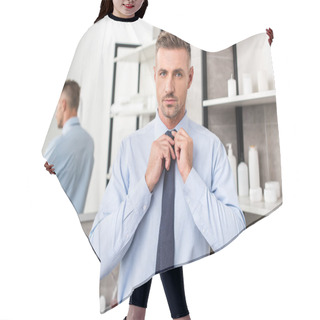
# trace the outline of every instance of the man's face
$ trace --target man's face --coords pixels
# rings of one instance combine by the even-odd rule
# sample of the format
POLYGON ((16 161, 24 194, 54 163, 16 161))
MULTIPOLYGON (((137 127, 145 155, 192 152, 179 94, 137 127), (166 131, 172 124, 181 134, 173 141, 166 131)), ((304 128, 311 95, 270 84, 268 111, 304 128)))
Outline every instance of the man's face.
POLYGON ((65 104, 66 102, 65 98, 62 93, 61 95, 56 108, 56 112, 55 116, 56 118, 58 128, 62 128, 63 126, 63 116, 65 108, 65 104))
POLYGON ((156 65, 154 68, 154 77, 156 84, 156 88, 159 111, 159 115, 162 119, 164 117, 173 120, 181 120, 185 112, 185 106, 187 94, 187 91, 191 85, 193 76, 193 69, 190 65, 189 57, 187 52, 184 48, 174 49, 159 48, 156 58, 156 65))
POLYGON ((114 12, 112 13, 117 16, 123 18, 129 18, 134 16, 136 12, 140 9, 144 1, 145 0, 113 0, 114 12))

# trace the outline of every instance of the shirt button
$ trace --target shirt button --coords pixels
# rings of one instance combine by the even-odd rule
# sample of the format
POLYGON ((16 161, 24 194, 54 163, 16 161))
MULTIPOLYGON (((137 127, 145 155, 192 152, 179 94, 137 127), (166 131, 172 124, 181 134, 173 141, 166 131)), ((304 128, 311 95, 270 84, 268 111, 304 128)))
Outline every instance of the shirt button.
POLYGON ((143 207, 143 210, 146 210, 147 206, 145 204, 143 207))

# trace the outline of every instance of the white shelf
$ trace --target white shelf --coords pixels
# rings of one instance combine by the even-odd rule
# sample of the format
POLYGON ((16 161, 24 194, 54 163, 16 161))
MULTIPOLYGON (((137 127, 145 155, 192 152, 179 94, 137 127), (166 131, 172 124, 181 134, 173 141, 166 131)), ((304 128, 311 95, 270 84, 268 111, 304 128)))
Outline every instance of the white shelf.
POLYGON ((156 111, 154 110, 125 110, 127 111, 123 111, 112 113, 110 115, 111 118, 117 117, 134 116, 140 116, 151 115, 155 115, 156 111))
POLYGON ((256 105, 267 104, 275 103, 276 101, 276 90, 268 90, 270 91, 253 93, 246 95, 240 95, 233 97, 226 97, 208 100, 204 100, 203 103, 203 107, 225 106, 229 107, 244 106, 256 105))
POLYGON ((131 50, 131 52, 118 57, 114 58, 114 62, 118 62, 122 61, 129 62, 140 62, 140 63, 148 60, 154 57, 155 55, 155 49, 156 39, 146 45, 143 45, 131 50))
POLYGON ((282 205, 282 198, 280 198, 274 203, 266 203, 262 198, 262 201, 256 202, 252 202, 249 197, 239 197, 239 203, 242 210, 242 211, 259 215, 263 216, 267 216, 268 215, 282 205))

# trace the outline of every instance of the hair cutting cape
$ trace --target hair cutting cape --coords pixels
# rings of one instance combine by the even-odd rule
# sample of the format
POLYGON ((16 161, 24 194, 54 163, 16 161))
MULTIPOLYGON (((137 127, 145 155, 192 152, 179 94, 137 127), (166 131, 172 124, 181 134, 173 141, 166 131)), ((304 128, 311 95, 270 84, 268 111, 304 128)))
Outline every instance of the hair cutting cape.
MULTIPOLYGON (((158 237, 158 219, 152 220, 152 215, 160 217, 161 208, 156 189, 150 199, 144 199, 145 184, 136 178, 133 172, 145 172, 151 143, 156 137, 155 133, 159 124, 154 80, 155 42, 160 30, 139 19, 132 22, 119 21, 108 15, 90 28, 82 38, 76 50, 67 78, 75 81, 81 86, 81 100, 78 113, 81 126, 89 133, 94 142, 94 164, 83 213, 78 215, 101 264, 100 296, 102 313, 129 297, 133 289, 150 279, 155 273, 154 267, 158 237), (143 128, 140 132, 148 135, 145 147, 139 147, 135 130, 143 128), (134 163, 140 156, 146 163, 134 163), (136 182, 136 189, 131 185, 136 182), (149 238, 144 237, 149 232, 149 238)), ((197 260, 221 249, 236 237, 245 227, 243 211, 247 212, 247 225, 274 210, 282 201, 267 205, 262 199, 255 209, 248 196, 239 202, 237 195, 237 188, 225 148, 226 143, 231 143, 238 160, 248 163, 248 149, 251 144, 256 145, 259 152, 260 186, 271 180, 281 181, 279 144, 274 83, 269 43, 266 34, 260 34, 217 53, 205 52, 192 46, 192 63, 195 73, 192 85, 188 92, 187 111, 183 124, 192 132, 194 141, 194 170, 191 175, 193 186, 186 186, 186 191, 181 187, 179 202, 184 209, 185 219, 175 220, 175 237, 181 234, 181 238, 175 240, 175 262, 173 267, 197 260), (238 89, 237 97, 228 97, 228 79, 236 72, 238 89), (211 153, 208 162, 196 159, 200 147, 204 153, 211 153), (240 107, 242 119, 236 116, 235 107, 240 107), (209 130, 201 127, 203 114, 209 130), (246 74, 250 74, 251 88, 244 79, 246 74), (244 133, 240 138, 237 129, 241 124, 244 133)), ((55 118, 53 118, 43 149, 44 154, 51 140, 60 135, 55 118)))

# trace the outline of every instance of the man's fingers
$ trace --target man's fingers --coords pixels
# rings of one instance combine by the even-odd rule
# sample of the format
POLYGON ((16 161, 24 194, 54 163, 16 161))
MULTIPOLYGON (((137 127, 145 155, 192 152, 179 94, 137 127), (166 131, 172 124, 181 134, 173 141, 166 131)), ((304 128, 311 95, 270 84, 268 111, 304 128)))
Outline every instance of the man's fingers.
POLYGON ((166 141, 164 141, 162 147, 162 156, 165 162, 165 166, 166 170, 168 170, 170 169, 171 159, 175 160, 176 158, 175 152, 172 146, 166 141))
POLYGON ((170 169, 171 158, 170 153, 167 153, 164 158, 165 163, 165 167, 167 171, 170 169))
POLYGON ((167 135, 163 134, 158 140, 162 142, 164 141, 168 141, 171 145, 174 145, 174 140, 170 137, 167 135))
POLYGON ((167 156, 167 153, 170 154, 173 159, 175 159, 175 155, 173 147, 174 143, 174 140, 173 139, 169 139, 172 140, 170 141, 168 140, 166 140, 162 141, 162 145, 161 143, 163 155, 164 157, 167 156), (172 144, 171 146, 171 141, 172 141, 172 144))
POLYGON ((182 149, 186 148, 186 144, 187 142, 186 138, 180 135, 175 138, 175 150, 180 152, 182 149))
POLYGON ((180 154, 181 148, 177 146, 176 146, 175 150, 177 159, 179 162, 180 158, 180 154))
POLYGON ((174 140, 170 137, 166 135, 165 134, 164 140, 167 141, 172 145, 174 145, 174 140))
POLYGON ((189 136, 186 131, 182 128, 181 127, 177 133, 177 136, 181 135, 181 136, 185 137, 189 137, 189 136))
POLYGON ((167 135, 164 134, 158 138, 156 142, 156 145, 158 146, 158 150, 157 152, 159 157, 163 160, 165 169, 168 170, 170 169, 171 159, 176 159, 176 155, 174 149, 175 142, 172 138, 167 135))
POLYGON ((48 162, 45 162, 44 166, 46 169, 50 174, 54 174, 56 175, 55 171, 54 166, 52 163, 50 166, 48 162))
POLYGON ((176 157, 175 154, 174 149, 171 145, 169 148, 172 159, 176 160, 175 159, 176 157))
POLYGON ((47 170, 48 168, 51 169, 54 165, 53 164, 49 165, 49 164, 47 161, 44 165, 44 166, 47 170))
POLYGON ((177 160, 180 160, 181 146, 181 140, 178 136, 176 139, 175 137, 175 144, 174 149, 177 160))

